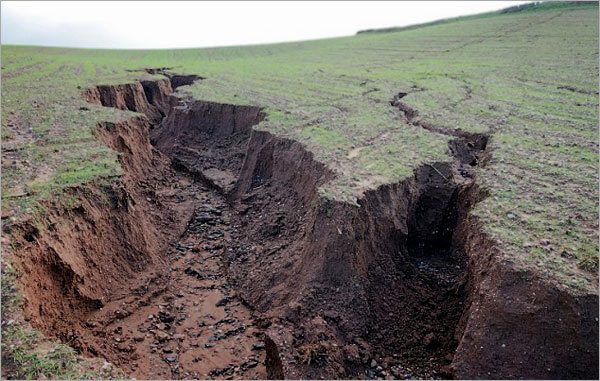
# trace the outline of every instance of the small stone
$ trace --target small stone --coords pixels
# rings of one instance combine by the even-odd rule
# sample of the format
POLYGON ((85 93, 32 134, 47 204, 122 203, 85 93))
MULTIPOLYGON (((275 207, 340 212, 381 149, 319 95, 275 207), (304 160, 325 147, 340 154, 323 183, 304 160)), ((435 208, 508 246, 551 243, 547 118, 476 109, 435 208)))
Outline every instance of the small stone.
POLYGON ((377 367, 378 364, 377 363, 375 359, 372 359, 370 363, 370 366, 373 368, 377 367))
POLYGON ((209 204, 203 204, 202 207, 203 211, 217 215, 221 215, 222 213, 220 209, 214 207, 209 204))
POLYGON ((170 312, 166 311, 160 311, 159 314, 159 318, 162 322, 167 323, 173 322, 175 320, 175 316, 173 316, 170 312))
POLYGON ((116 311, 115 312, 115 317, 118 319, 122 319, 130 315, 131 313, 129 311, 123 310, 118 310, 116 311))
POLYGON ((187 267, 184 271, 185 274, 196 277, 197 278, 202 279, 203 277, 200 271, 190 266, 191 267, 187 267))
POLYGON ((163 342, 169 339, 170 336, 165 332, 163 331, 157 331, 155 334, 156 339, 161 342, 163 342))
POLYGON ((120 343, 117 345, 117 349, 120 351, 125 352, 131 352, 133 351, 133 347, 132 347, 126 343, 120 343))
POLYGON ((216 303, 217 308, 218 307, 220 307, 224 306, 230 302, 230 298, 228 297, 224 297, 216 303))
POLYGON ((164 358, 166 359, 165 360, 168 362, 172 363, 176 361, 176 357, 174 356, 168 356, 164 358))
POLYGON ((265 344, 263 342, 259 342, 254 344, 252 349, 255 350, 261 350, 265 348, 265 344))
POLYGON ((213 221, 215 218, 209 214, 207 213, 201 213, 196 217, 196 221, 201 223, 205 223, 213 221))
POLYGON ((173 351, 172 349, 168 347, 164 347, 163 350, 164 353, 172 353, 173 351))

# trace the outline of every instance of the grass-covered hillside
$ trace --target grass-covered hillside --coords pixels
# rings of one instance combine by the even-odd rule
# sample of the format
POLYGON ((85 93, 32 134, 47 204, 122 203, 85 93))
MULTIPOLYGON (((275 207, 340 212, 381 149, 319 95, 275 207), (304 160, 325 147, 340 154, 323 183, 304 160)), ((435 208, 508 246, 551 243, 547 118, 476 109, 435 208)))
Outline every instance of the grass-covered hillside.
POLYGON ((92 129, 100 121, 130 116, 126 113, 85 103, 80 92, 91 85, 124 83, 150 76, 139 69, 167 67, 178 73, 195 74, 207 78, 181 90, 201 100, 263 106, 268 117, 258 127, 302 142, 339 175, 320 189, 324 196, 353 202, 364 190, 411 176, 413 169, 427 162, 452 160, 446 147, 450 137, 407 124, 390 101, 400 90, 409 94, 401 100, 419 112, 418 118, 437 127, 491 134, 491 160, 478 171, 478 180, 491 194, 473 210, 510 259, 539 271, 575 289, 594 289, 598 262, 598 4, 566 4, 532 7, 517 11, 452 20, 422 27, 306 42, 224 48, 171 50, 91 50, 11 46, 2 46, 2 207, 4 216, 37 209, 37 199, 51 197, 65 187, 100 178, 109 179, 119 174, 116 154, 93 137, 92 129))

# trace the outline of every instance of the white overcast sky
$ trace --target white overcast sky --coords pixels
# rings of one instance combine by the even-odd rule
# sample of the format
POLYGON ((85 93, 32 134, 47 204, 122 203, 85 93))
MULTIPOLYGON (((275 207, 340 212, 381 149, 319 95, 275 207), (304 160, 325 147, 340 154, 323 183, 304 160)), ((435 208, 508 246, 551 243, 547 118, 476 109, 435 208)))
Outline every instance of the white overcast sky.
POLYGON ((1 1, 1 44, 16 44, 100 48, 165 48, 227 46, 302 40, 351 35, 362 29, 410 25, 450 17, 479 13, 498 9, 526 2, 520 1, 418 1, 378 2, 367 1, 297 2, 246 1, 240 2, 168 2, 156 1, 56 2, 46 1, 40 2, 1 1))

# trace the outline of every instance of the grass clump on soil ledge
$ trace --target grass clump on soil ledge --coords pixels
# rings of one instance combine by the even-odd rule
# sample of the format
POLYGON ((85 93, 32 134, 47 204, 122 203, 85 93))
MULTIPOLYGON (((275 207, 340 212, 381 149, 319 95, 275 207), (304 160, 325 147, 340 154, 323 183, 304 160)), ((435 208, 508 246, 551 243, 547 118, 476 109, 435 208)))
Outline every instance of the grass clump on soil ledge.
POLYGON ((206 78, 180 90, 200 100, 262 106, 268 116, 257 128, 302 142, 321 161, 338 174, 334 181, 324 185, 320 192, 330 198, 354 202, 365 190, 410 177, 414 169, 427 162, 452 160, 447 149, 448 136, 407 124, 398 109, 390 106, 391 97, 401 91, 409 94, 402 101, 419 112, 417 119, 443 129, 452 129, 489 134, 492 158, 477 176, 491 195, 474 211, 509 259, 578 290, 595 290, 598 264, 597 147, 598 7, 564 4, 542 12, 526 11, 472 17, 409 30, 386 33, 366 33, 351 37, 258 46, 180 50, 122 51, 2 46, 3 215, 41 197, 98 177, 109 179, 119 174, 115 153, 104 147, 91 133, 98 122, 132 116, 84 103, 80 91, 93 85, 127 83, 143 78, 158 78, 140 70, 149 67, 170 67, 174 72, 199 75, 206 78))

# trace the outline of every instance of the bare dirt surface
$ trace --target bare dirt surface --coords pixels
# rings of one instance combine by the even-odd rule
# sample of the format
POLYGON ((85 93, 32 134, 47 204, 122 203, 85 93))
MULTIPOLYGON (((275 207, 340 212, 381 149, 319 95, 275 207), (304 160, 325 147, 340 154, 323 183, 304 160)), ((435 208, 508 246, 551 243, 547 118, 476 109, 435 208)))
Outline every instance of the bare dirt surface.
POLYGON ((483 196, 475 184, 475 168, 486 160, 487 135, 439 131, 435 127, 417 124, 416 114, 395 98, 391 102, 410 122, 437 133, 447 133, 455 137, 448 145, 455 160, 424 165, 410 179, 366 192, 356 206, 319 197, 318 187, 335 176, 298 142, 251 129, 264 117, 260 108, 181 99, 172 94, 173 88, 197 78, 171 74, 165 69, 150 69, 168 76, 166 80, 90 89, 83 94, 89 102, 147 114, 121 123, 99 125, 97 136, 120 153, 125 176, 115 185, 72 190, 73 206, 51 205, 43 232, 32 223, 13 227, 26 313, 35 325, 89 355, 103 356, 135 378, 436 378, 595 377, 597 366, 597 319, 593 301, 566 295, 547 286, 533 274, 519 273, 493 255, 493 245, 468 215, 469 208, 483 196))
POLYGON ((159 273, 150 274, 146 283, 131 293, 108 304, 88 317, 86 324, 93 328, 94 338, 86 350, 107 356, 128 374, 137 378, 174 379, 198 379, 236 377, 246 379, 265 378, 264 359, 264 346, 259 331, 254 327, 250 310, 243 305, 228 282, 222 259, 224 243, 229 237, 228 229, 230 218, 222 200, 212 192, 192 181, 181 178, 179 183, 196 202, 197 206, 184 234, 179 241, 173 243, 166 256, 169 266, 159 273))

